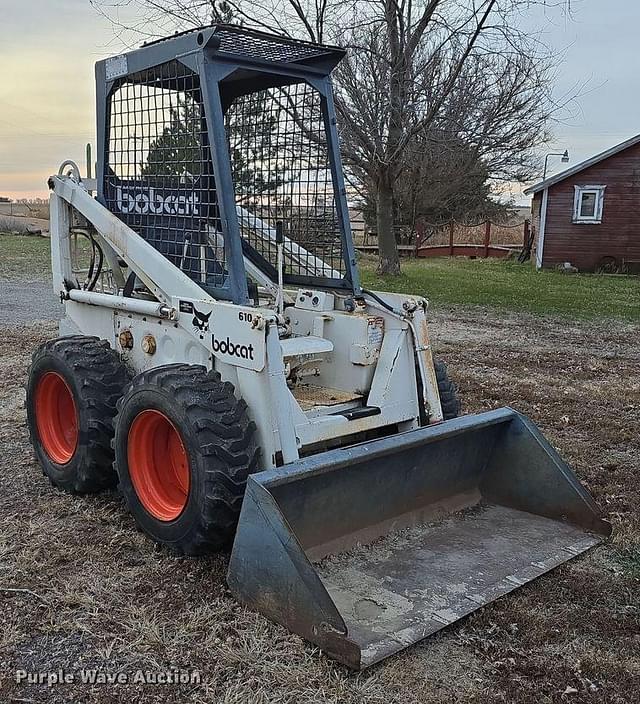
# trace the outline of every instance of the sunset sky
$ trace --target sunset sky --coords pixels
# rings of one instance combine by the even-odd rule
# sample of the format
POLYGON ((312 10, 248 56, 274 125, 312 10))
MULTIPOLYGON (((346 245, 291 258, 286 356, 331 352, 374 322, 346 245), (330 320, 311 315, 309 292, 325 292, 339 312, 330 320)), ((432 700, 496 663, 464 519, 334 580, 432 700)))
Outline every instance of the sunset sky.
MULTIPOLYGON (((89 140, 95 148, 93 64, 100 58, 119 53, 123 48, 110 23, 95 10, 87 0, 0 0, 0 194, 17 198, 47 195, 46 179, 64 159, 71 158, 84 166, 85 145, 89 140)), ((525 25, 545 29, 545 39, 562 57, 556 89, 559 96, 578 84, 586 84, 573 114, 564 123, 555 126, 556 142, 550 148, 569 149, 573 164, 640 132, 637 66, 637 28, 640 23, 640 4, 632 0, 573 0, 574 16, 569 22, 551 11, 522 19, 525 25)), ((517 186, 512 193, 518 202, 524 200, 517 186)))

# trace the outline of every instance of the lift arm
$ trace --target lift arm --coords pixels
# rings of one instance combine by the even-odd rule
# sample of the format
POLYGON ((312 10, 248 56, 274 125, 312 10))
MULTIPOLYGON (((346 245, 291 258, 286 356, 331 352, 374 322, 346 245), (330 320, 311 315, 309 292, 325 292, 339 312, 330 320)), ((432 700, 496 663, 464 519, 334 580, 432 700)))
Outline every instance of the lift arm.
MULTIPOLYGON (((139 278, 158 300, 169 305, 173 297, 183 297, 214 301, 206 292, 152 246, 92 197, 82 186, 70 177, 57 175, 50 178, 52 220, 51 225, 52 249, 54 249, 56 241, 62 244, 68 237, 70 219, 68 209, 63 204, 73 207, 87 219, 105 241, 139 278)), ((53 256, 54 272, 54 284, 64 288, 64 280, 72 277, 70 258, 64 255, 65 247, 61 246, 61 254, 54 252, 53 256)))

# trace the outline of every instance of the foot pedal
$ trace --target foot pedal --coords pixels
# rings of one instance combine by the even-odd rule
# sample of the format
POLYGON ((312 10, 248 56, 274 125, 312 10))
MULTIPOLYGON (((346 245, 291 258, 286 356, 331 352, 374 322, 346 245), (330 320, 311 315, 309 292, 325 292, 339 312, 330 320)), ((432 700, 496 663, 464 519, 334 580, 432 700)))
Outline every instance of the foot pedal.
POLYGON ((377 415, 381 414, 381 410, 379 407, 367 406, 362 407, 338 413, 332 414, 333 415, 340 415, 344 416, 348 420, 354 420, 377 415))

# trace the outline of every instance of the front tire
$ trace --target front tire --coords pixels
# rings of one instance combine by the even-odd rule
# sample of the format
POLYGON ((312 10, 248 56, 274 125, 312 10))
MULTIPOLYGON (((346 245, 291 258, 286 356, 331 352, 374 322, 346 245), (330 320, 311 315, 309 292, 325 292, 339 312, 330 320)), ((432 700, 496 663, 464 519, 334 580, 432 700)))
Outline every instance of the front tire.
POLYGON ((111 445, 116 403, 127 381, 126 371, 118 355, 107 342, 96 337, 70 336, 47 341, 34 352, 28 374, 26 404, 28 429, 35 452, 45 474, 55 486, 70 493, 90 493, 115 486, 117 477, 113 470, 113 457, 111 445))
POLYGON ((255 424, 248 418, 246 402, 236 398, 232 384, 221 381, 219 374, 199 366, 178 364, 159 367, 142 373, 134 378, 119 403, 114 442, 115 466, 126 503, 140 528, 155 541, 183 554, 196 555, 210 553, 228 545, 234 536, 248 475, 258 470, 259 452, 255 438, 255 424))

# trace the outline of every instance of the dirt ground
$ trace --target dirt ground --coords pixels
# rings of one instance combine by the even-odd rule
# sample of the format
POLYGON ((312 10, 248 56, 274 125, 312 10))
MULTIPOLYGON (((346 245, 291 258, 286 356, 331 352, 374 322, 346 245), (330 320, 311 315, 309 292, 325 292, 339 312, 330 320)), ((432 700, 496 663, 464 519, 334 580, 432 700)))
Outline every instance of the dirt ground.
POLYGON ((236 604, 225 586, 226 554, 207 559, 178 559, 158 549, 136 530, 117 493, 72 498, 53 489, 41 474, 28 443, 23 406, 25 373, 32 348, 56 333, 53 321, 0 327, 0 439, 2 450, 0 490, 0 702, 166 703, 241 702, 439 703, 556 702, 637 703, 640 699, 640 328, 628 324, 563 321, 458 309, 434 313, 432 331, 438 354, 449 362, 468 413, 509 404, 531 416, 574 468, 614 525, 613 540, 360 675, 352 673, 294 635, 236 604), (46 671, 102 668, 111 672, 160 671, 173 667, 200 673, 201 684, 94 685, 74 683, 51 686, 16 683, 16 669, 46 671))

